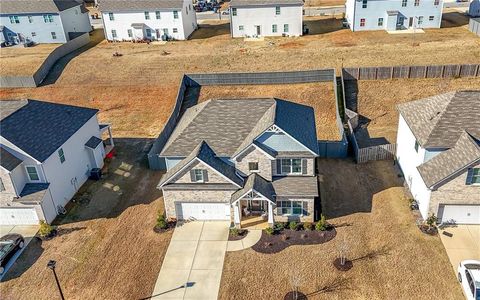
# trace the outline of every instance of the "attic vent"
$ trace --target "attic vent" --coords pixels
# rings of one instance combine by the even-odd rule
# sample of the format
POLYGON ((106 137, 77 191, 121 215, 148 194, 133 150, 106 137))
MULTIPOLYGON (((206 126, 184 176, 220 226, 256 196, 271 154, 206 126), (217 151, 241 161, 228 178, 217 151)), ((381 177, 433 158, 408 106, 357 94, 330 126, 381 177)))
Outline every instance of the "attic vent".
POLYGON ((282 133, 282 130, 278 127, 275 125, 273 125, 267 129, 266 132, 281 133, 282 133))

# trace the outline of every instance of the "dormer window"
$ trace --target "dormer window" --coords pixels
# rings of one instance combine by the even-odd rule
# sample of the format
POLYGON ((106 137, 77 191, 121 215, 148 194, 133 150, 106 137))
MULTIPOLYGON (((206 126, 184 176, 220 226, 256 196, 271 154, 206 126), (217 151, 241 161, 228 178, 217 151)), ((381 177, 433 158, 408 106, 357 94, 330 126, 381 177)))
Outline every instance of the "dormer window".
POLYGON ((199 169, 195 169, 193 170, 192 171, 192 181, 195 182, 204 182, 204 170, 199 169))
POLYGON ((259 170, 258 162, 250 162, 248 163, 249 169, 249 171, 252 172, 258 172, 259 170))

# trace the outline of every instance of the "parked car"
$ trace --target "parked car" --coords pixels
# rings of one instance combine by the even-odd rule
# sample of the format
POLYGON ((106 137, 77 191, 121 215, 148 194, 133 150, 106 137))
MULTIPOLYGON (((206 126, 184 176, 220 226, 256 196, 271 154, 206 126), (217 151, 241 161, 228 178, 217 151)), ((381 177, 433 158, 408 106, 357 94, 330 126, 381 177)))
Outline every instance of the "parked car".
POLYGON ((468 300, 480 300, 480 261, 476 260, 465 260, 459 263, 458 270, 458 279, 461 285, 468 300))
POLYGON ((25 243, 23 236, 14 233, 12 234, 7 234, 0 238, 0 274, 3 274, 5 270, 5 267, 9 261, 15 254, 18 250, 23 248, 25 243))

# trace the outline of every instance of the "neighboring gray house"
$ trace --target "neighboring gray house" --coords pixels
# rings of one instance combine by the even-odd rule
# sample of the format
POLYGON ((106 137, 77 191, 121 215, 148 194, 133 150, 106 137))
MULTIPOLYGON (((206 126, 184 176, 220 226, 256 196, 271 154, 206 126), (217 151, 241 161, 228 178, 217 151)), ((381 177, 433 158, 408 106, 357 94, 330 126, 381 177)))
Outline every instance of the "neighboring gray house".
POLYGON ((112 150, 113 144, 109 125, 98 123, 97 116, 98 110, 94 109, 33 100, 5 100, 0 103, 0 225, 25 225, 37 224, 41 219, 49 223, 54 220, 57 215, 87 179, 92 168, 102 168, 104 157, 112 150), (103 142, 102 135, 107 130, 110 136, 109 145, 103 142))
POLYGON ((159 155, 166 159, 167 171, 157 187, 162 189, 167 217, 182 220, 192 219, 207 220, 232 220, 236 226, 241 226, 242 219, 254 215, 261 216, 271 225, 275 221, 295 220, 300 221, 314 221, 315 199, 318 195, 317 178, 315 172, 315 160, 318 155, 318 147, 316 134, 314 112, 312 108, 282 100, 271 99, 246 99, 210 100, 189 108, 182 117, 159 155))
POLYGON ((480 17, 480 0, 473 0, 470 4, 468 12, 468 15, 472 17, 480 17))
POLYGON ((12 44, 17 44, 32 41, 36 43, 65 43, 76 36, 80 33, 92 31, 88 12, 82 1, 68 0, 1 0, 0 5, 0 41, 12 44))
POLYGON ((413 197, 418 202, 420 212, 425 219, 432 213, 438 217, 439 222, 451 222, 469 224, 480 224, 480 91, 459 91, 397 105, 400 113, 397 137, 397 158, 413 197))

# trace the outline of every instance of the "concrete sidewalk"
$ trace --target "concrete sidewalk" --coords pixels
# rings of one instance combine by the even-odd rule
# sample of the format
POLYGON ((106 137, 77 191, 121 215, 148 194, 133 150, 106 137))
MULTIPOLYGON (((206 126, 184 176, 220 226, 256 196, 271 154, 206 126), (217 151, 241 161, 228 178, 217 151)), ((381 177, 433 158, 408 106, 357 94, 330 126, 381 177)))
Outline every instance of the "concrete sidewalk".
POLYGON ((176 227, 162 265, 151 299, 217 299, 219 290, 229 232, 229 222, 219 221, 204 222, 202 221, 196 221, 187 223, 176 227))
POLYGON ((249 229, 248 235, 243 238, 243 239, 235 241, 228 241, 227 246, 227 251, 229 252, 238 251, 250 248, 251 247, 257 243, 260 239, 262 234, 262 230, 258 229, 249 229))
POLYGON ((440 236, 456 275, 458 266, 461 260, 473 259, 480 260, 480 225, 456 225, 452 227, 447 227, 443 230, 440 231, 440 236))

